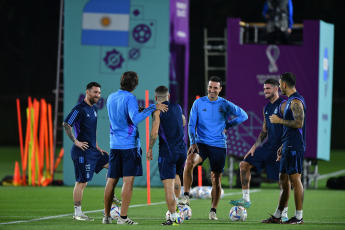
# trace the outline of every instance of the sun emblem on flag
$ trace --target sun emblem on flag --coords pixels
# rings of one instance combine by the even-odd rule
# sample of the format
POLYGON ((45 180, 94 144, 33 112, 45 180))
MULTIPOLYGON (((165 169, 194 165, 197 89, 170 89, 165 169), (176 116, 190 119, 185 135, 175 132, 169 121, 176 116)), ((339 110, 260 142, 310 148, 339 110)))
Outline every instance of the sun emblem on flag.
POLYGON ((123 61, 124 63, 124 59, 122 55, 122 54, 115 49, 114 49, 111 51, 107 52, 105 57, 103 59, 107 67, 108 67, 114 71, 115 69, 120 68, 121 68, 123 61))
POLYGON ((105 16, 106 17, 102 17, 101 20, 101 25, 104 27, 108 27, 111 23, 111 19, 109 17, 105 16))

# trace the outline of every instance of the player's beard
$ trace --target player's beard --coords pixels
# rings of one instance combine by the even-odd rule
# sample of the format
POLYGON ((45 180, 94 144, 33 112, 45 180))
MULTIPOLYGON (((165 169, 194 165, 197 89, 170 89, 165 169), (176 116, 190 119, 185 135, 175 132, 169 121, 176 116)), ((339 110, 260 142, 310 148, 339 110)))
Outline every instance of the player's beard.
POLYGON ((89 101, 91 105, 93 105, 97 103, 99 99, 98 97, 92 97, 94 98, 90 98, 89 101))
POLYGON ((267 97, 265 93, 265 97, 268 101, 269 100, 274 97, 274 93, 270 93, 267 97))

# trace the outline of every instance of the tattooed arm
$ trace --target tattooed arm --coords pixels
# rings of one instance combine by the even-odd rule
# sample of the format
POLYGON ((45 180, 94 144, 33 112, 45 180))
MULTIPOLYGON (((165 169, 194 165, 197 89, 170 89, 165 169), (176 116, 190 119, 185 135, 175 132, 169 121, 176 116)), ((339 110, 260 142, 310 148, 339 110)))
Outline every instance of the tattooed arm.
POLYGON ((293 99, 295 100, 292 100, 290 108, 292 111, 294 118, 294 120, 285 120, 275 115, 273 115, 270 117, 271 123, 277 123, 293 128, 299 129, 303 127, 304 123, 304 118, 305 114, 304 113, 304 109, 303 105, 301 101, 297 99, 293 99))
POLYGON ((71 139, 74 144, 74 145, 78 147, 84 151, 87 149, 88 149, 88 143, 86 142, 79 142, 75 137, 73 133, 72 128, 68 123, 64 122, 62 123, 64 124, 62 124, 68 137, 71 139))
POLYGON ((263 127, 255 143, 252 147, 244 157, 244 160, 248 155, 249 157, 249 153, 252 157, 253 156, 256 149, 257 148, 258 148, 267 137, 268 136, 267 125, 264 113, 264 109, 263 112, 264 119, 263 123, 263 127))
POLYGON ((148 151, 146 154, 147 161, 148 160, 152 160, 153 158, 152 153, 152 149, 155 143, 158 136, 158 131, 160 124, 160 115, 161 111, 160 110, 156 110, 153 114, 152 123, 152 127, 150 137, 150 142, 148 151))

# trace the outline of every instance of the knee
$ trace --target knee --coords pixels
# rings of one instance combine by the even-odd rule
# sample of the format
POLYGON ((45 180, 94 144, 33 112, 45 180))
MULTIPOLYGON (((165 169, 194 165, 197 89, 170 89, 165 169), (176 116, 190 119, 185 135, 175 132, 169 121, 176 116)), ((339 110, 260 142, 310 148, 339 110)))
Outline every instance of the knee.
POLYGON ((75 188, 76 186, 78 189, 82 189, 82 190, 86 187, 87 183, 88 182, 76 182, 75 188))
POLYGON ((193 169, 196 165, 197 163, 195 159, 190 156, 188 156, 188 159, 187 157, 185 168, 189 170, 193 170, 193 169))
POLYGON ((239 165, 240 167, 240 171, 250 171, 251 167, 251 166, 248 162, 244 161, 241 161, 239 165))
POLYGON ((221 185, 221 176, 217 174, 219 173, 211 173, 211 177, 213 186, 219 187, 220 189, 221 185))

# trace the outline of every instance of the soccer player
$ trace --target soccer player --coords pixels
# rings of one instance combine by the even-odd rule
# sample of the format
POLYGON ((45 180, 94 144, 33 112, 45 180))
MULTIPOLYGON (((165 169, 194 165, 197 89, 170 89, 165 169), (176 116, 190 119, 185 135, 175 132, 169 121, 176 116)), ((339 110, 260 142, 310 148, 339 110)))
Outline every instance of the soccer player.
MULTIPOLYGON (((284 112, 283 119, 274 114, 269 117, 272 124, 283 124, 282 145, 278 150, 277 155, 278 155, 277 160, 280 161, 280 179, 283 184, 288 184, 287 181, 290 181, 294 191, 295 208, 296 206, 295 216, 282 224, 303 224, 303 203, 304 193, 301 178, 305 148, 306 126, 306 107, 304 99, 297 91, 295 87, 296 83, 296 78, 294 74, 287 72, 280 76, 280 88, 283 95, 287 95, 288 98, 284 112)), ((279 220, 284 209, 284 205, 288 202, 289 196, 288 188, 283 185, 283 190, 280 194, 280 198, 278 208, 278 212, 276 212, 272 219, 279 220)))
POLYGON ((167 105, 169 109, 167 113, 161 113, 161 111, 157 110, 153 113, 152 128, 150 136, 150 143, 148 151, 146 155, 147 160, 152 160, 152 149, 156 141, 158 135, 159 133, 159 154, 158 163, 161 180, 163 181, 167 207, 171 214, 169 219, 161 225, 176 225, 176 220, 178 213, 176 213, 177 208, 176 207, 176 194, 179 194, 180 188, 180 174, 182 173, 184 164, 187 157, 187 148, 184 139, 184 132, 183 127, 185 124, 185 119, 181 107, 177 104, 169 102, 170 96, 167 86, 160 86, 155 89, 155 98, 157 102, 167 105))
POLYGON ((209 158, 211 169, 212 193, 212 204, 209 216, 209 220, 218 220, 216 213, 216 209, 218 205, 221 194, 221 180, 224 169, 226 154, 226 130, 239 124, 248 119, 248 117, 244 110, 223 98, 218 96, 222 89, 221 84, 221 78, 214 76, 209 79, 208 90, 208 95, 196 100, 193 105, 190 113, 189 126, 188 124, 189 130, 190 146, 187 153, 187 158, 183 178, 185 194, 178 203, 190 205, 189 194, 193 178, 192 172, 194 167, 197 165, 201 165, 206 158, 209 158), (232 114, 237 117, 233 119, 228 120, 232 114))
MULTIPOLYGON (((282 119, 286 103, 284 99, 280 98, 278 93, 279 89, 279 82, 274 79, 269 79, 264 82, 264 92, 265 98, 269 100, 263 110, 263 117, 264 117, 262 129, 255 143, 244 157, 243 161, 240 162, 240 173, 243 197, 239 200, 233 200, 229 203, 235 206, 242 206, 248 209, 251 205, 249 192, 251 176, 251 171, 252 169, 259 173, 265 168, 266 169, 267 177, 275 181, 279 181, 279 169, 280 163, 276 161, 277 155, 277 151, 282 144, 281 139, 283 131, 283 126, 280 124, 271 124, 269 117, 273 114, 275 114, 282 119)), ((284 221, 288 220, 287 215, 287 202, 283 211, 282 218, 284 221)), ((281 191, 283 186, 280 183, 281 191)))
POLYGON ((87 216, 82 212, 81 207, 83 192, 87 184, 87 182, 92 180, 93 174, 94 172, 99 173, 104 168, 108 168, 109 157, 107 153, 98 146, 96 138, 97 122, 97 114, 98 110, 96 104, 100 98, 101 94, 101 86, 95 82, 90 82, 86 88, 86 95, 85 99, 74 107, 62 124, 68 137, 71 139, 74 144, 71 150, 71 157, 74 163, 76 183, 73 192, 73 196, 75 212, 73 219, 78 220, 86 220, 93 221, 93 219, 87 216), (71 130, 73 125, 74 132, 71 130))
POLYGON ((133 187, 134 177, 143 175, 142 169, 140 141, 139 137, 138 124, 156 110, 167 111, 167 105, 161 104, 153 104, 139 113, 139 108, 137 99, 132 93, 138 84, 139 81, 137 73, 132 71, 124 72, 120 81, 121 86, 119 90, 109 95, 107 102, 108 115, 110 122, 110 150, 108 177, 104 195, 105 205, 105 215, 102 222, 105 224, 111 224, 110 210, 112 201, 112 193, 121 176, 123 179, 123 183, 121 195, 122 199, 121 216, 117 219, 117 224, 139 224, 131 220, 127 215, 128 208, 131 200, 133 187))

